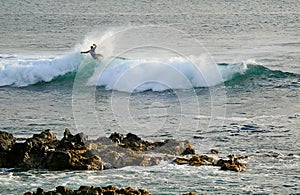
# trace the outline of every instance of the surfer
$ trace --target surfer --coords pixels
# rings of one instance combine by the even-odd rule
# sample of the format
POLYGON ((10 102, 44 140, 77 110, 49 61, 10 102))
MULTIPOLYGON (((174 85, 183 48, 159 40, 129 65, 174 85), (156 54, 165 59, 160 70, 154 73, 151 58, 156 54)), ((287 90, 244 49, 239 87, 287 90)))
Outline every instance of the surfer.
POLYGON ((81 55, 83 53, 90 53, 90 54, 94 59, 98 59, 99 55, 101 57, 103 56, 100 54, 96 54, 95 49, 96 51, 97 46, 98 45, 94 44, 90 47, 90 50, 86 51, 81 51, 81 55))

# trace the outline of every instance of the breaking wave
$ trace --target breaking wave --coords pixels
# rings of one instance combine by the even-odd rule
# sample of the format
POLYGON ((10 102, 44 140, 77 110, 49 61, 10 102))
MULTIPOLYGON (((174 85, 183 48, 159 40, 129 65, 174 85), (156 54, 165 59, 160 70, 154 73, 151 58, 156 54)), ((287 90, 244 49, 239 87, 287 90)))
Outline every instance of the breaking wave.
POLYGON ((176 57, 165 59, 161 58, 153 59, 138 59, 110 58, 99 60, 95 60, 87 56, 83 56, 78 52, 74 52, 60 57, 4 55, 0 56, 0 86, 8 86, 23 87, 39 83, 64 82, 71 82, 75 79, 78 72, 84 71, 87 76, 86 85, 93 86, 104 86, 106 90, 133 91, 143 91, 147 90, 160 91, 171 89, 184 89, 196 87, 208 87, 224 83, 227 85, 238 85, 250 82, 254 79, 259 80, 264 80, 267 78, 284 78, 295 77, 300 78, 297 74, 268 69, 264 66, 251 63, 245 63, 227 64, 223 63, 217 64, 205 64, 205 60, 200 57, 196 58, 190 57, 191 61, 181 57, 176 57))

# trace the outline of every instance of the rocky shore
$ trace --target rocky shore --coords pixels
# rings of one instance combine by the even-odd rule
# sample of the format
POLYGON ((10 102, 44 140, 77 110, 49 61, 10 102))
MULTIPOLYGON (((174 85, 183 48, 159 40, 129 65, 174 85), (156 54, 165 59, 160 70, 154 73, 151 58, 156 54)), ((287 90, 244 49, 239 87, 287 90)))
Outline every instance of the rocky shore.
POLYGON ((5 168, 17 168, 30 169, 35 168, 53 170, 100 170, 114 168, 119 168, 127 166, 150 166, 159 164, 163 160, 171 160, 176 156, 181 155, 189 145, 186 141, 167 140, 163 142, 151 142, 145 141, 135 135, 130 133, 125 136, 117 133, 112 134, 109 138, 101 137, 95 140, 89 140, 85 134, 81 133, 74 135, 67 128, 64 133, 64 137, 59 141, 51 130, 46 130, 29 138, 15 138, 13 135, 6 132, 0 132, 0 167, 5 168))
MULTIPOLYGON (((0 168, 44 169, 53 170, 99 170, 115 168, 119 168, 127 166, 151 166, 156 165, 164 161, 180 165, 199 166, 213 166, 220 167, 220 170, 229 170, 239 172, 243 171, 246 166, 245 162, 239 161, 247 156, 235 155, 231 154, 224 159, 218 157, 218 151, 213 149, 209 154, 196 155, 194 148, 188 141, 179 141, 171 139, 159 142, 155 142, 145 141, 136 135, 129 133, 125 135, 118 133, 111 134, 110 137, 100 137, 95 140, 89 140, 85 134, 81 133, 73 135, 69 129, 65 129, 63 138, 59 141, 52 131, 48 129, 39 134, 35 134, 30 138, 16 138, 11 134, 6 132, 0 131, 0 168)), ((46 195, 59 194, 63 195, 84 194, 136 194, 144 195, 151 194, 143 189, 135 190, 131 188, 118 188, 114 186, 100 187, 94 187, 82 186, 77 190, 72 190, 59 185, 56 189, 48 192, 39 187, 36 192, 26 192, 25 195, 46 195)), ((186 194, 195 194, 191 192, 186 194)))
MULTIPOLYGON (((126 188, 118 188, 112 185, 105 187, 82 186, 77 190, 73 190, 65 187, 63 186, 59 186, 54 190, 49 191, 45 191, 44 189, 39 188, 34 192, 27 192, 23 194, 26 195, 151 195, 147 190, 143 189, 138 189, 136 190, 130 187, 126 188)), ((196 195, 195 193, 191 192, 187 193, 182 195, 196 195)))
POLYGON ((150 193, 144 189, 138 189, 136 190, 130 187, 126 188, 118 188, 112 185, 105 187, 82 186, 77 189, 79 190, 74 190, 67 188, 63 186, 57 186, 56 189, 50 191, 46 191, 43 189, 39 188, 34 192, 27 192, 23 194, 25 195, 75 195, 99 195, 97 194, 106 195, 133 195, 150 195, 150 193))
POLYGON ((112 133, 109 138, 105 137, 100 137, 95 140, 89 140, 85 134, 81 133, 73 135, 69 129, 65 129, 63 138, 59 141, 51 130, 45 130, 39 134, 35 134, 30 138, 17 138, 6 132, 0 131, 0 167, 5 168, 14 168, 33 169, 31 168, 54 170, 99 170, 115 168, 119 168, 127 166, 151 166, 159 164, 162 161, 167 161, 181 165, 199 166, 203 165, 214 166, 218 166, 222 170, 229 170, 239 172, 244 170, 246 163, 239 161, 246 156, 234 155, 229 155, 227 159, 218 158, 218 151, 211 149, 211 154, 195 155, 195 151, 191 144, 187 141, 166 140, 161 142, 151 142, 143 140, 136 135, 129 133, 125 136, 119 133, 112 133))

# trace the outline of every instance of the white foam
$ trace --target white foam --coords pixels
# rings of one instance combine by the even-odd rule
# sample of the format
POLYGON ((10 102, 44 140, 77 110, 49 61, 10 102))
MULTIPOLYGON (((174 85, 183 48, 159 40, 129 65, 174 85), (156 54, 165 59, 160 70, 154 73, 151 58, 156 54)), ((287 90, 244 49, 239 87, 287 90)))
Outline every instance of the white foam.
POLYGON ((188 59, 180 57, 175 57, 167 59, 141 59, 129 60, 115 59, 106 63, 104 63, 95 70, 93 76, 89 79, 88 84, 89 85, 105 86, 107 90, 114 90, 130 92, 135 91, 144 91, 146 90, 161 91, 168 89, 186 89, 194 87, 208 87, 220 84, 225 81, 231 78, 232 75, 237 72, 242 73, 247 69, 247 66, 243 63, 224 66, 218 66, 215 64, 206 64, 204 57, 192 57, 188 59))
POLYGON ((60 57, 55 58, 52 56, 45 57, 47 56, 20 55, 16 55, 12 58, 5 58, 0 60, 0 86, 6 86, 10 85, 15 86, 26 86, 37 83, 42 81, 46 82, 50 81, 56 77, 67 74, 65 73, 76 71, 81 61, 81 55, 77 52, 76 52, 60 57))

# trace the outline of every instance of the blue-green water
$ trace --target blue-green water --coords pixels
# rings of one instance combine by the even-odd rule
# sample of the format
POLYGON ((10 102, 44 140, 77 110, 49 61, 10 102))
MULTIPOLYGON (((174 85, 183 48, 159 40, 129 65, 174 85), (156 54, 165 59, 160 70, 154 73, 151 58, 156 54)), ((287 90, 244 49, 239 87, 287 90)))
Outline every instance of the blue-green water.
POLYGON ((280 194, 299 193, 299 131, 300 43, 300 4, 296 1, 277 2, 271 1, 219 1, 87 1, 62 1, 58 2, 44 1, 2 1, 0 8, 0 105, 1 112, 0 130, 12 133, 18 137, 29 137, 33 134, 49 128, 61 137, 65 128, 70 128, 73 133, 84 131, 91 139, 115 132, 132 132, 150 140, 160 140, 171 138, 191 141, 198 153, 208 152, 212 148, 218 149, 223 156, 232 153, 249 155, 247 169, 241 173, 225 172, 213 167, 192 167, 172 165, 166 162, 154 167, 127 167, 120 169, 100 171, 74 171, 52 172, 45 170, 20 170, 0 169, 0 194, 18 194, 41 187, 49 190, 61 184, 74 189, 82 185, 101 186, 111 184, 121 187, 129 186, 146 189, 153 194, 178 194, 191 191, 208 194, 240 194, 253 193, 280 194), (88 49, 93 42, 98 45, 96 52, 104 55, 104 59, 94 60, 88 55, 80 55, 79 51, 88 49), (112 56, 122 56, 127 58, 116 58, 112 56))

